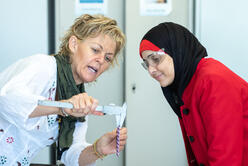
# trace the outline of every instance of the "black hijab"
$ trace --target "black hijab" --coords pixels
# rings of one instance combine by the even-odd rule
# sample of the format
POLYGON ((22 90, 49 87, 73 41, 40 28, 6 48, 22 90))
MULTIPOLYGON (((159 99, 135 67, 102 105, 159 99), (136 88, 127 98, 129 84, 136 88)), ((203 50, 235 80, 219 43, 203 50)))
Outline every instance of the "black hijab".
MULTIPOLYGON (((180 110, 180 106, 183 105, 182 96, 185 89, 189 83, 196 69, 199 62, 202 58, 207 56, 207 51, 200 43, 192 33, 182 26, 174 23, 169 22, 165 22, 158 25, 154 27, 146 33, 141 42, 141 48, 142 48, 142 41, 146 40, 152 43, 160 49, 164 48, 164 51, 168 54, 173 58, 175 73, 175 78, 172 84, 166 87, 162 87, 163 93, 168 102, 176 114, 181 118, 180 110)), ((145 50, 144 48, 140 49, 140 53, 145 50)))

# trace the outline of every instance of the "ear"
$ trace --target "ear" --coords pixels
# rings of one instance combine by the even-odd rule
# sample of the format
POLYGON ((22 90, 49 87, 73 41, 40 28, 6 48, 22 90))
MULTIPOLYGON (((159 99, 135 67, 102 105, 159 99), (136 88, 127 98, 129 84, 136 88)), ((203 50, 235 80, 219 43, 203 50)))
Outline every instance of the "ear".
POLYGON ((77 39, 77 37, 73 35, 73 37, 72 35, 69 39, 69 48, 72 53, 75 53, 77 49, 78 44, 77 39))

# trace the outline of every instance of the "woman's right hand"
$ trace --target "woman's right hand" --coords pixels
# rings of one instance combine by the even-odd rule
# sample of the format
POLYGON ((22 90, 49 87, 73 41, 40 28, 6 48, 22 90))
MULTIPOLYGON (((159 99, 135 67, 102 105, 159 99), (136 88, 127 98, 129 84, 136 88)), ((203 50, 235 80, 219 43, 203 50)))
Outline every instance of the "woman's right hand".
POLYGON ((104 114, 100 112, 95 110, 98 105, 98 100, 90 96, 86 93, 80 93, 80 94, 73 96, 70 99, 66 100, 61 100, 61 102, 67 102, 72 104, 73 105, 73 109, 69 109, 65 108, 64 111, 67 114, 76 117, 82 117, 91 114, 100 116, 104 114))

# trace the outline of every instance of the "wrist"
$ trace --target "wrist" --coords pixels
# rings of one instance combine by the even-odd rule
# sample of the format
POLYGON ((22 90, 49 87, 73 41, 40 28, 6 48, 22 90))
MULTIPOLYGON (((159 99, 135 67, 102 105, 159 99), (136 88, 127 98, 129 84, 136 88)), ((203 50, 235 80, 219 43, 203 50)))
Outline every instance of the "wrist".
POLYGON ((70 116, 65 112, 64 108, 59 108, 59 113, 58 114, 64 117, 70 116))
POLYGON ((99 146, 97 146, 98 144, 98 138, 94 143, 93 145, 93 149, 95 154, 98 158, 103 159, 105 156, 106 158, 106 155, 102 153, 99 149, 99 146))

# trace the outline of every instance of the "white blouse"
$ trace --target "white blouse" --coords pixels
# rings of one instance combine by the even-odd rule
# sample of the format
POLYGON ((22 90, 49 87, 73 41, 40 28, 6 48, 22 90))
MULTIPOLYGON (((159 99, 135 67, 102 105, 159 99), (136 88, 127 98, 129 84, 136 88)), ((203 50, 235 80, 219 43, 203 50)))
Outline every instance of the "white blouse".
MULTIPOLYGON (((9 67, 0 74, 0 150, 0 166, 16 166, 14 165, 28 166, 33 157, 43 148, 50 145, 56 141, 58 136, 58 128, 57 115, 50 115, 33 118, 29 118, 29 115, 33 112, 37 105, 38 100, 55 100, 57 70, 56 59, 52 56, 38 54, 20 60, 9 67)), ((63 153, 61 160, 65 165, 72 166, 78 166, 78 162, 79 156, 82 150, 89 145, 86 141, 87 123, 87 116, 85 122, 76 122, 75 129, 73 136, 73 143, 69 149, 63 153)))

